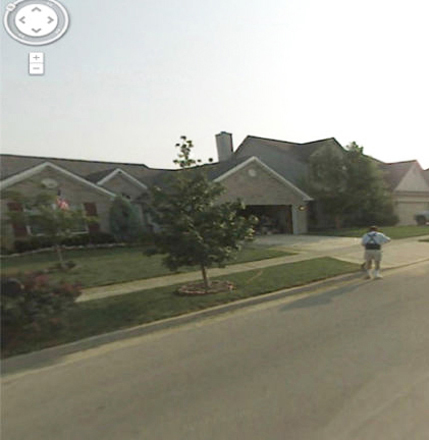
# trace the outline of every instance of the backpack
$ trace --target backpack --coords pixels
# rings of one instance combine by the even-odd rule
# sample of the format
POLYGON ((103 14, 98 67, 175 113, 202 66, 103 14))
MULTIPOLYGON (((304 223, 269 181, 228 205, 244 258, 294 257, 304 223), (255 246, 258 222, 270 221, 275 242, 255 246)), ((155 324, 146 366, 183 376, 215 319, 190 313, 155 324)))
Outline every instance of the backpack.
POLYGON ((365 245, 365 249, 370 250, 379 250, 381 249, 381 245, 377 243, 375 239, 376 235, 377 234, 370 234, 369 232, 368 236, 370 239, 365 245))

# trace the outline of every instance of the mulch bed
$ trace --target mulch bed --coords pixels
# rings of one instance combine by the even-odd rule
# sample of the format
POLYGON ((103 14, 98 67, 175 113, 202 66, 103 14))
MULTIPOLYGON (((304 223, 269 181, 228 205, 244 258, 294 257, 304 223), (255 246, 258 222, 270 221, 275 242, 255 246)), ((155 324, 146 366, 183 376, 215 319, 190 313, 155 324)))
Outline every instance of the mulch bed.
POLYGON ((210 286, 208 292, 205 291, 204 284, 203 282, 196 282, 187 284, 183 286, 178 289, 177 294, 182 295, 188 296, 197 295, 216 294, 217 293, 231 291, 234 287, 232 283, 228 281, 219 280, 215 280, 210 282, 210 286))

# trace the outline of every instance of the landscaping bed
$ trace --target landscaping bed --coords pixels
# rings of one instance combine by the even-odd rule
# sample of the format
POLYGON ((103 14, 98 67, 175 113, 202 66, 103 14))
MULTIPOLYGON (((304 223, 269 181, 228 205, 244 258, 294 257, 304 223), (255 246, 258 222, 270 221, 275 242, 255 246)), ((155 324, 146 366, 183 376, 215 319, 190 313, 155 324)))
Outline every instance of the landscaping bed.
POLYGON ((359 265, 345 262, 330 258, 319 258, 311 260, 286 264, 248 271, 215 278, 215 280, 228 281, 234 285, 234 290, 208 295, 199 295, 181 296, 176 293, 181 286, 177 285, 142 291, 103 299, 77 303, 69 318, 69 326, 54 334, 31 335, 16 342, 13 347, 5 348, 1 356, 5 357, 62 344, 113 331, 127 328, 196 311, 242 299, 264 294, 278 290, 285 289, 344 274, 359 271, 359 265))

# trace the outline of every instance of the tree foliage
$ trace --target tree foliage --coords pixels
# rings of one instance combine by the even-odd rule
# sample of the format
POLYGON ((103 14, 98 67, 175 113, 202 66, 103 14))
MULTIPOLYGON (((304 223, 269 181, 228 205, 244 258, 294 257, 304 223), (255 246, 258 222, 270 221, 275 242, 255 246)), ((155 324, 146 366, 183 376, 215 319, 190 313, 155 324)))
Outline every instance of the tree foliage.
POLYGON ((210 284, 207 275, 207 269, 215 264, 221 266, 233 256, 234 251, 239 250, 242 241, 252 239, 254 231, 253 226, 257 223, 255 218, 245 218, 239 215, 239 211, 244 207, 240 201, 232 202, 218 203, 218 199, 224 190, 220 184, 209 180, 204 172, 203 167, 192 167, 198 162, 191 158, 191 153, 193 146, 192 141, 183 136, 180 143, 175 146, 180 149, 179 158, 174 162, 182 168, 176 171, 162 187, 154 187, 151 192, 151 202, 152 216, 161 229, 155 236, 155 243, 157 252, 166 254, 164 262, 171 270, 175 270, 182 266, 198 265, 201 269, 206 293, 210 284))
POLYGON ((61 244, 64 239, 71 236, 76 227, 83 222, 96 222, 96 219, 88 216, 81 210, 77 209, 71 209, 66 201, 58 197, 58 195, 50 192, 42 192, 33 197, 26 196, 18 192, 11 191, 5 193, 3 197, 14 202, 19 204, 25 208, 21 211, 11 211, 7 213, 8 218, 10 222, 30 225, 40 233, 49 239, 54 245, 59 261, 61 267, 65 268, 61 250, 61 244))
POLYGON ((340 227, 345 224, 356 226, 371 224, 394 224, 397 220, 394 211, 393 200, 382 173, 375 160, 365 155, 362 148, 354 142, 342 150, 329 146, 317 150, 310 158, 309 164, 308 189, 316 200, 320 202, 325 212, 334 219, 336 227, 340 227))
POLYGON ((142 233, 142 223, 138 214, 136 206, 132 205, 132 203, 123 197, 118 196, 114 200, 110 208, 109 216, 111 233, 117 241, 122 242, 128 242, 128 243, 136 241, 142 233))

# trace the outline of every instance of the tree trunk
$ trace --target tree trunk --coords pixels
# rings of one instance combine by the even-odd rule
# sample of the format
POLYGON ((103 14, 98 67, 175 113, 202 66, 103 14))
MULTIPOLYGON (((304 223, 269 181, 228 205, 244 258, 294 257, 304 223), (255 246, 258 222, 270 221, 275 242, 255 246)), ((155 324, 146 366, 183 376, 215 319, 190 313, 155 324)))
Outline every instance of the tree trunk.
POLYGON ((337 230, 340 229, 341 229, 342 225, 342 216, 340 215, 335 215, 335 226, 337 230))
POLYGON ((208 294, 208 292, 210 284, 207 274, 207 268, 202 264, 200 265, 201 269, 203 278, 205 293, 208 294))
POLYGON ((55 244, 55 248, 59 261, 60 267, 63 271, 66 268, 63 257, 62 253, 61 246, 60 244, 55 244))

